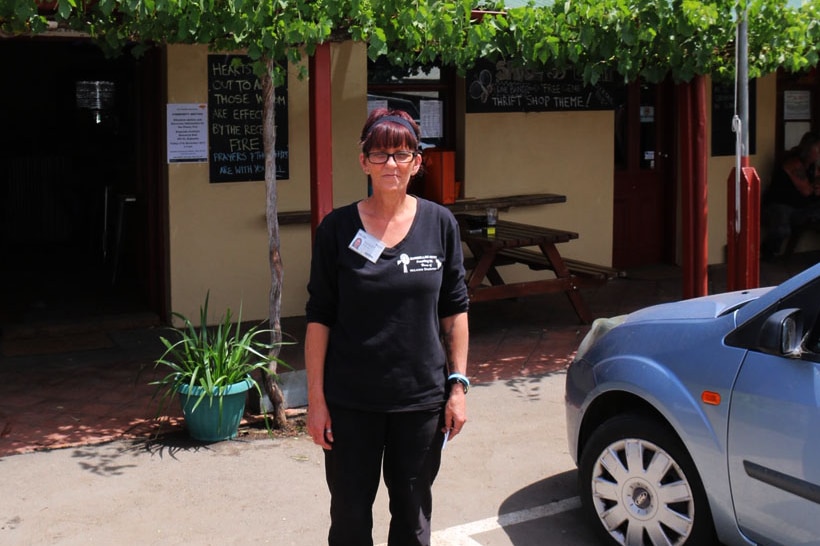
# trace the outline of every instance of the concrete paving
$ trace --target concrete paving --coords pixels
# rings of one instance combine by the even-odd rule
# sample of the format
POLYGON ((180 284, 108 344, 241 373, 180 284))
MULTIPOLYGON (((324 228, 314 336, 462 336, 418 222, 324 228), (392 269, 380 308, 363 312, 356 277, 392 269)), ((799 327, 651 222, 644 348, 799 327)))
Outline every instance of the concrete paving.
MULTIPOLYGON (((145 421, 145 391, 134 386, 133 369, 155 357, 156 331, 132 336, 141 343, 115 343, 111 349, 60 356, 0 358, 0 448, 7 450, 0 455, 0 544, 30 545, 117 544, 224 544, 255 543, 306 546, 326 544, 329 498, 324 481, 322 451, 302 434, 272 439, 254 434, 232 441, 206 445, 191 442, 181 429, 154 441, 133 427, 145 421), (84 402, 91 398, 93 414, 79 413, 79 401, 54 396, 72 393, 76 384, 70 381, 84 373, 91 373, 97 382, 84 386, 84 402), (104 398, 113 384, 129 384, 131 403, 104 398)), ((435 546, 491 546, 590 545, 595 541, 579 515, 575 468, 567 453, 563 401, 565 368, 588 326, 578 325, 566 298, 555 296, 475 305, 471 313, 470 375, 475 385, 468 395, 469 422, 464 432, 447 446, 435 492, 433 528, 435 546)), ((647 305, 680 298, 680 274, 675 267, 639 271, 584 294, 595 316, 612 316, 647 305)), ((774 284, 816 262, 816 254, 761 268, 761 284, 774 284)), ((386 493, 382 489, 375 504, 374 542, 384 544, 388 519, 386 493)), ((722 290, 720 270, 710 272, 710 293, 722 290)), ((298 347, 286 359, 300 369, 298 347)))
MULTIPOLYGON (((159 441, 126 441, 33 453, 0 459, 0 543, 21 545, 152 544, 271 544, 300 546, 326 544, 329 497, 324 481, 321 449, 302 434, 290 437, 273 439, 258 437, 206 445, 192 443, 179 434, 159 441)), ((583 545, 595 543, 579 519, 575 468, 567 453, 563 402, 564 372, 478 385, 469 393, 469 422, 463 433, 446 447, 434 499, 434 545, 489 546, 583 545)), ((374 509, 374 542, 384 544, 388 520, 386 492, 380 491, 374 509)))

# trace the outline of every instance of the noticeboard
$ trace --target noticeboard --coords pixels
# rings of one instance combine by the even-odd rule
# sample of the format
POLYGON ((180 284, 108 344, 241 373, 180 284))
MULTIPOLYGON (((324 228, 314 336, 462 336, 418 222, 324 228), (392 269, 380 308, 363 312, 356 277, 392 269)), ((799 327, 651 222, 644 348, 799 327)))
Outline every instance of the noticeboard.
MULTIPOLYGON (((737 135, 732 128, 732 121, 735 114, 735 83, 712 82, 711 116, 712 126, 711 130, 712 156, 731 156, 736 154, 736 145, 737 135)), ((749 148, 747 156, 755 153, 756 147, 756 80, 752 79, 748 84, 749 111, 748 126, 749 148)))
MULTIPOLYGON (((265 169, 263 138, 263 99, 261 82, 254 73, 248 57, 244 55, 208 55, 208 118, 210 182, 264 181, 265 169)), ((289 179, 287 81, 281 86, 276 88, 275 106, 276 140, 275 148, 276 179, 289 179)))
POLYGON ((614 106, 614 93, 615 85, 611 77, 603 77, 594 85, 584 85, 583 79, 573 70, 562 70, 518 68, 503 60, 495 62, 481 60, 467 73, 466 84, 466 113, 524 112, 613 110, 614 106))

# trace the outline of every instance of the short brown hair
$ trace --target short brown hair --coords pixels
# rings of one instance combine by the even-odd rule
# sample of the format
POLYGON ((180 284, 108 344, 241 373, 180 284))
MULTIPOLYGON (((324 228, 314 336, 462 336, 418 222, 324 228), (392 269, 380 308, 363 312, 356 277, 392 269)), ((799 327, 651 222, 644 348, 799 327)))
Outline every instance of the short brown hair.
POLYGON ((411 150, 418 150, 420 146, 420 129, 410 115, 403 111, 384 108, 375 108, 369 115, 363 127, 360 142, 362 152, 367 153, 374 148, 381 149, 406 147, 411 150))

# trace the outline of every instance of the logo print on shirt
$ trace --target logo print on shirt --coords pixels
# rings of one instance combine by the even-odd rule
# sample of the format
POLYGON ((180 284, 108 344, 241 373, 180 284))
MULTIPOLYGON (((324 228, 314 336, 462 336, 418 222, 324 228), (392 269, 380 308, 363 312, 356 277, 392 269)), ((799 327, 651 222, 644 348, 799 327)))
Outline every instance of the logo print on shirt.
POLYGON ((431 271, 435 271, 441 268, 443 264, 437 256, 431 255, 419 256, 411 257, 404 253, 400 255, 397 265, 402 266, 404 273, 409 273, 431 271))

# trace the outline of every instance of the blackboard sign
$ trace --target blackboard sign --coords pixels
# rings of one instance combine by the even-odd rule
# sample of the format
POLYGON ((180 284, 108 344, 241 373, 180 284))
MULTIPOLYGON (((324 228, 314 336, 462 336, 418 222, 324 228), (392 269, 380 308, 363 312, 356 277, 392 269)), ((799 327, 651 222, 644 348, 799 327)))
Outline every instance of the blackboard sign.
MULTIPOLYGON (((720 83, 712 82, 712 126, 711 135, 713 156, 733 156, 736 152, 736 134, 732 129, 732 120, 735 113, 735 83, 720 83)), ((748 127, 743 130, 748 131, 749 139, 749 146, 748 155, 755 154, 756 145, 756 80, 750 80, 748 85, 749 111, 748 127)))
POLYGON ((603 78, 592 86, 584 85, 582 78, 574 70, 561 70, 522 68, 517 68, 507 61, 492 62, 482 59, 467 73, 466 86, 467 90, 466 105, 467 113, 611 110, 614 106, 613 92, 615 85, 611 78, 603 78))
MULTIPOLYGON (((210 182, 264 181, 265 171, 263 139, 263 100, 261 83, 254 73, 247 55, 208 55, 208 98, 210 182)), ((276 136, 276 179, 287 179, 289 175, 287 81, 276 89, 275 108, 276 136)))

